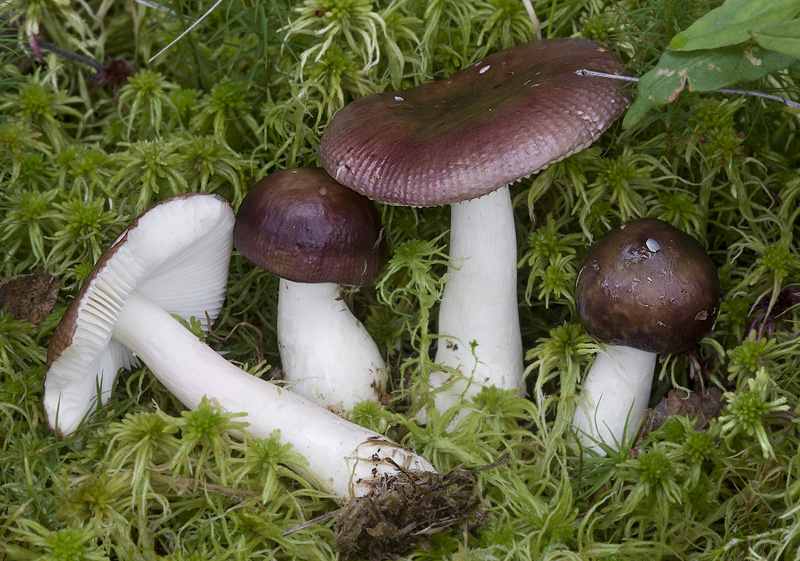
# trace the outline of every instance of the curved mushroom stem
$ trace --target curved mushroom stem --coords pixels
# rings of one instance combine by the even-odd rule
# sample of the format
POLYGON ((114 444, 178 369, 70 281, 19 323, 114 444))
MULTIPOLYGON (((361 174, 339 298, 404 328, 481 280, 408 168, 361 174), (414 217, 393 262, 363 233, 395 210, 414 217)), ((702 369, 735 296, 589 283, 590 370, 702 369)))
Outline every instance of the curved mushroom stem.
POLYGON ((279 347, 286 380, 294 382, 290 387, 292 391, 342 416, 362 400, 379 400, 386 366, 378 348, 360 321, 353 316, 342 297, 342 287, 334 283, 320 283, 314 284, 298 283, 281 279, 279 291, 277 328, 279 347))
POLYGON ((398 467, 411 470, 434 471, 432 465, 424 458, 374 432, 349 422, 293 393, 253 376, 234 366, 201 341, 166 312, 137 293, 133 293, 121 311, 112 338, 130 349, 147 365, 158 379, 187 407, 196 408, 205 396, 213 400, 226 411, 246 413, 243 421, 248 423, 247 432, 257 438, 268 437, 274 430, 280 430, 281 442, 290 444, 308 460, 308 470, 303 475, 322 488, 346 501, 369 493, 369 483, 384 473, 398 473, 398 467))
POLYGON ((578 430, 578 438, 584 447, 595 451, 601 455, 605 454, 596 441, 603 442, 617 450, 617 443, 629 440, 635 435, 648 404, 656 361, 657 354, 622 346, 607 345, 604 350, 598 353, 586 376, 580 401, 573 418, 573 426, 578 430))
POLYGON ((457 404, 461 398, 470 399, 484 387, 493 386, 522 393, 523 362, 517 298, 517 258, 516 237, 509 187, 504 187, 483 197, 451 205, 450 266, 440 308, 438 332, 443 336, 438 342, 435 362, 459 371, 462 377, 443 371, 431 372, 430 379, 432 390, 451 384, 435 393, 435 406, 441 413, 457 404))

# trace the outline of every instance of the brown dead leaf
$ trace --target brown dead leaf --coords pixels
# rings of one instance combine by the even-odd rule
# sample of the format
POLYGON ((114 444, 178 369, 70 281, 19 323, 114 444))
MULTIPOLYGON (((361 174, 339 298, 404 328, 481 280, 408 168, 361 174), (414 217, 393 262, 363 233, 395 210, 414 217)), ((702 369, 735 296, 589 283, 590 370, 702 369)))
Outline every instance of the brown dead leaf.
POLYGON ((5 307, 6 311, 19 320, 28 321, 35 325, 41 323, 55 306, 60 286, 60 280, 46 272, 42 267, 30 274, 20 275, 0 280, 0 308, 5 307))
POLYGON ((721 407, 722 391, 716 387, 712 387, 701 393, 692 393, 679 389, 673 389, 661 401, 658 405, 649 411, 640 429, 637 439, 637 444, 648 433, 661 427, 670 417, 678 415, 696 419, 695 430, 701 430, 705 428, 711 419, 715 417, 721 407))

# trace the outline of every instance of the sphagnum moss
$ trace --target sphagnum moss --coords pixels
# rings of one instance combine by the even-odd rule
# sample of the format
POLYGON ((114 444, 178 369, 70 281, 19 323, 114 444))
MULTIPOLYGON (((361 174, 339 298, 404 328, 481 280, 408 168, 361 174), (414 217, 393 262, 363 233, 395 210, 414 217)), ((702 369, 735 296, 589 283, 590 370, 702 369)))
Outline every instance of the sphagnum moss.
MULTIPOLYGON (((488 391, 479 396, 458 432, 447 432, 448 414, 422 428, 410 413, 423 396, 436 338, 435 314, 447 258, 442 237, 448 226, 438 210, 385 209, 385 236, 397 253, 377 288, 351 295, 394 365, 384 404, 358 408, 352 417, 430 454, 439 469, 480 467, 508 453, 507 462, 477 474, 488 516, 469 535, 452 529, 408 554, 409 559, 652 559, 785 558, 800 547, 798 400, 800 393, 800 313, 799 305, 800 123, 791 112, 764 100, 684 92, 664 110, 655 110, 629 131, 616 127, 594 146, 514 186, 522 279, 518 287, 530 400, 488 391), (594 238, 632 216, 660 217, 702 241, 719 268, 725 295, 717 325, 693 356, 663 357, 654 400, 674 387, 717 387, 726 395, 717 419, 698 432, 691 419, 675 420, 608 458, 582 458, 570 426, 580 377, 598 348, 575 321, 569 287, 578 260, 594 238)), ((146 61, 213 5, 214 1, 153 6, 133 3, 79 3, 14 1, 7 8, 2 44, 12 49, 0 85, 0 271, 5 278, 44 266, 62 279, 61 300, 39 327, 4 313, 0 345, 0 559, 334 559, 334 534, 328 522, 282 537, 280 531, 332 510, 334 504, 289 471, 303 460, 272 440, 240 441, 223 432, 236 419, 191 419, 145 369, 128 374, 99 416, 74 440, 59 440, 46 432, 40 404, 43 351, 64 308, 90 269, 93 256, 108 246, 132 215, 169 194, 196 191, 218 192, 236 205, 255 178, 281 168, 316 164, 317 139, 335 110, 366 93, 406 88, 445 76, 503 47, 534 37, 520 1, 326 0, 221 4, 189 34, 149 65, 146 61), (26 54, 34 33, 42 33, 57 47, 105 62, 112 57, 129 61, 136 73, 112 87, 92 87, 94 70, 41 49, 42 59, 26 54)), ((534 4, 545 36, 586 36, 605 44, 624 57, 636 77, 649 70, 675 34, 721 3, 680 0, 629 2, 557 0, 534 4)), ((225 333, 244 320, 263 330, 270 373, 279 373, 274 326, 276 284, 233 255, 227 305, 215 329, 225 333)), ((258 346, 256 334, 239 330, 226 342, 211 342, 234 361, 248 361, 258 346)), ((800 79, 796 65, 751 86, 795 97, 800 79)))

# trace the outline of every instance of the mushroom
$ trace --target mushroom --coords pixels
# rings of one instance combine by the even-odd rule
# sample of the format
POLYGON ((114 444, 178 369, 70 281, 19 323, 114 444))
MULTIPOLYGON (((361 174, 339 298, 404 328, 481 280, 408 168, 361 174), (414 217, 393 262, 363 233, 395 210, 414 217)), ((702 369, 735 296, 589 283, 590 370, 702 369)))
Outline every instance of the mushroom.
POLYGON ((361 286, 370 283, 383 265, 385 255, 380 218, 375 205, 367 198, 341 185, 320 168, 300 168, 275 172, 257 182, 248 193, 240 206, 234 230, 234 246, 246 257, 270 273, 280 277, 277 326, 279 347, 285 378, 292 382, 291 390, 341 415, 363 400, 380 400, 386 365, 376 345, 362 324, 350 311, 342 296, 342 285, 361 286))
POLYGON ((580 320, 586 331, 605 345, 588 371, 573 422, 583 447, 602 453, 601 442, 615 449, 634 435, 648 405, 657 354, 680 352, 697 343, 712 327, 718 314, 721 295, 720 284, 715 266, 699 242, 689 235, 660 220, 647 218, 632 221, 606 233, 593 244, 581 262, 577 281, 575 303, 580 320))
POLYGON ((492 385, 522 393, 522 353, 518 314, 516 273, 517 251, 509 184, 543 169, 590 145, 627 107, 628 99, 621 80, 580 76, 582 69, 621 75, 624 67, 616 55, 597 43, 581 39, 552 39, 519 45, 500 51, 445 79, 400 92, 375 94, 350 103, 334 116, 320 140, 319 157, 324 168, 341 183, 381 203, 412 206, 451 205, 450 266, 440 308, 438 330, 441 335, 435 361, 446 369, 431 373, 431 388, 442 388, 435 393, 435 407, 442 411, 492 385))
POLYGON ((212 195, 182 195, 163 201, 138 218, 121 234, 97 263, 78 294, 68 307, 49 345, 46 366, 44 407, 49 426, 63 435, 72 435, 84 418, 109 399, 118 370, 138 366, 138 345, 124 346, 116 337, 118 329, 146 334, 153 328, 154 318, 134 319, 132 311, 142 301, 186 320, 193 317, 216 319, 224 301, 231 249, 231 238, 234 216, 229 204, 220 197, 212 195))
POLYGON ((48 425, 65 437, 73 434, 98 398, 105 404, 118 369, 131 367, 140 360, 147 365, 159 381, 187 407, 197 408, 205 396, 228 412, 245 413, 246 431, 257 438, 267 437, 279 429, 281 442, 290 444, 309 461, 303 475, 322 489, 345 501, 370 494, 379 480, 413 471, 434 472, 428 460, 372 431, 349 422, 298 395, 252 375, 231 364, 182 325, 172 314, 187 318, 207 313, 215 317, 223 302, 231 249, 234 214, 228 203, 216 195, 192 194, 170 198, 148 210, 131 224, 100 259, 76 298, 71 302, 51 341, 48 351, 44 404, 48 425))

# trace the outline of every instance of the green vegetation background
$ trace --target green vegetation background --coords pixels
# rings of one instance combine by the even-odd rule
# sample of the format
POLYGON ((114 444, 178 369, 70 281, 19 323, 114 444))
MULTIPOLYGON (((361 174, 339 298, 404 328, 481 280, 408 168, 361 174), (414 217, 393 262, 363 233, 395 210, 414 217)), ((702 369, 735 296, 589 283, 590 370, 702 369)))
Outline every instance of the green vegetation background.
MULTIPOLYGON (((519 292, 527 370, 528 400, 495 391, 482 392, 458 430, 447 434, 448 415, 421 428, 408 413, 411 397, 423 395, 437 301, 446 264, 447 216, 445 209, 381 208, 393 257, 376 287, 352 293, 352 303, 392 365, 386 405, 364 404, 350 418, 404 442, 445 470, 460 464, 478 468, 508 453, 507 462, 477 475, 485 497, 486 521, 472 533, 445 532, 409 552, 408 559, 798 559, 800 546, 800 456, 797 415, 800 392, 800 259, 797 246, 800 210, 800 112, 776 101, 707 91, 732 85, 800 100, 798 1, 731 1, 681 0, 540 0, 534 3, 544 37, 577 36, 598 40, 620 54, 640 83, 632 110, 592 147, 514 186, 519 246, 519 292), (661 410, 683 413, 607 458, 583 458, 569 426, 582 373, 598 348, 576 321, 572 297, 577 265, 594 236, 640 215, 661 218, 700 239, 719 268, 725 298, 714 332, 686 354, 661 358, 653 406, 677 387, 694 391, 692 400, 666 400, 661 410)), ((303 460, 273 439, 236 441, 224 432, 240 421, 208 407, 187 413, 144 369, 122 375, 112 398, 73 440, 50 435, 41 408, 45 352, 54 327, 98 256, 137 213, 164 197, 183 192, 218 192, 237 207, 251 182, 275 169, 315 165, 318 139, 330 117, 347 102, 371 93, 401 89, 446 76, 492 52, 536 37, 530 18, 519 0, 248 0, 147 2, 100 0, 11 0, 0 7, 2 64, 0 106, 0 277, 12 277, 43 267, 62 282, 55 307, 37 326, 0 310, 0 560, 335 559, 330 521, 283 537, 281 531, 337 507, 288 469, 303 460), (215 4, 216 8, 186 36, 149 63, 150 59, 215 4)), ((280 367, 274 338, 276 281, 234 254, 226 306, 214 329, 226 335, 241 321, 253 324, 211 344, 256 374, 269 377, 280 367), (255 360, 262 335, 265 361, 255 360)))

